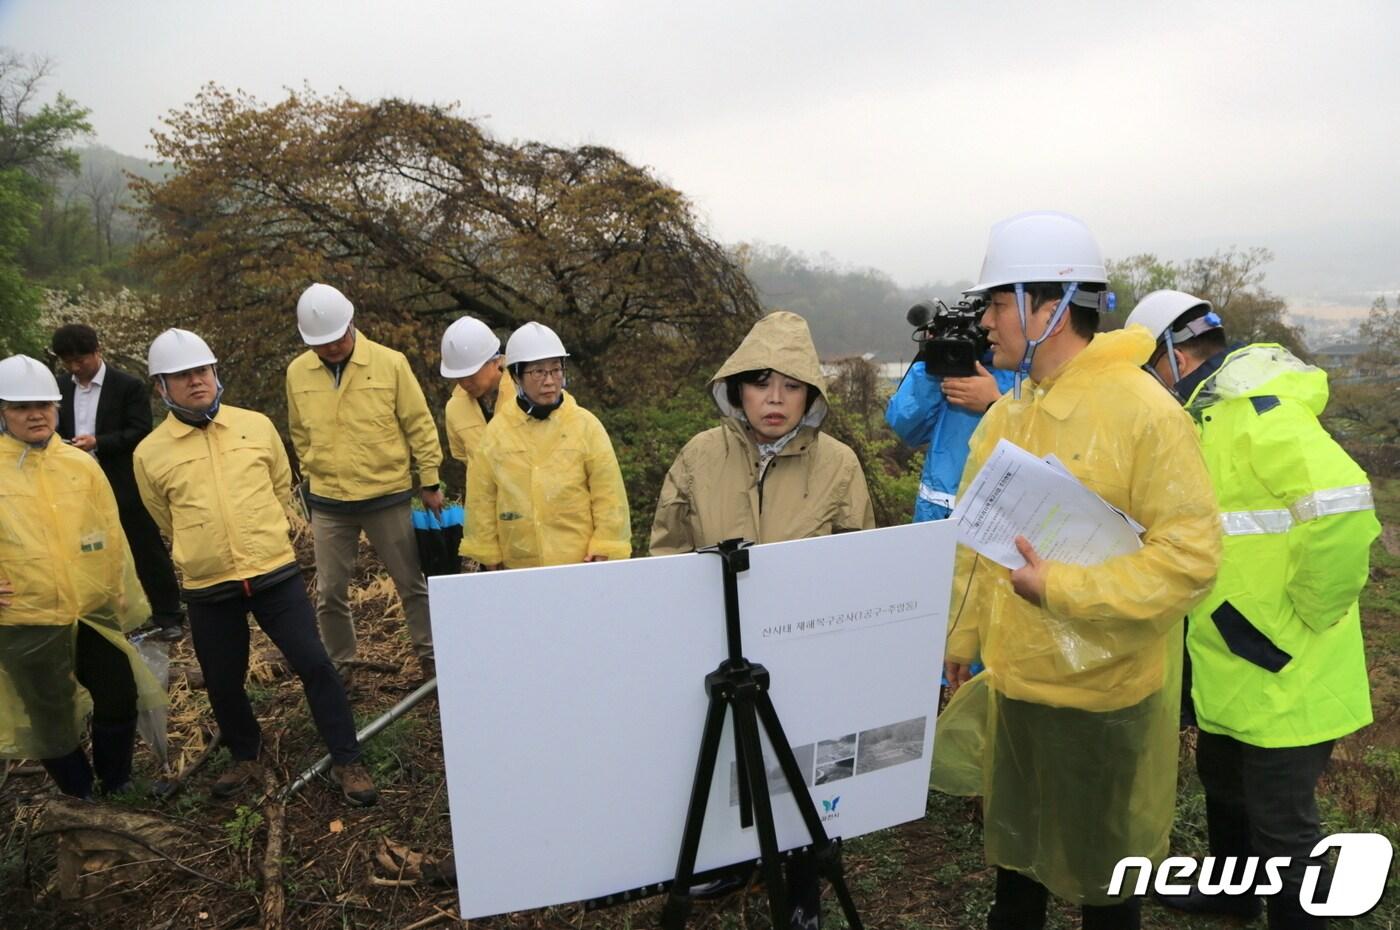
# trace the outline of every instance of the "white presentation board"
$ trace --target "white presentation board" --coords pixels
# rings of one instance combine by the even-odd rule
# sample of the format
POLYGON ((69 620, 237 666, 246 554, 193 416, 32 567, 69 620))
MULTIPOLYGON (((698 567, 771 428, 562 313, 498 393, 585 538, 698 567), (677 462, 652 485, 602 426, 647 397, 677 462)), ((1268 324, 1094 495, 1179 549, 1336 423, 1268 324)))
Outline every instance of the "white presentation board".
MULTIPOLYGON (((708 700, 702 681, 727 655, 721 561, 717 555, 690 555, 430 578, 429 586, 453 837, 463 919, 604 896, 673 878, 708 700)), ((830 835, 849 837, 919 818, 925 810, 955 542, 954 524, 943 521, 752 547, 750 569, 738 578, 745 655, 771 672, 771 697, 830 835)), ((696 868, 704 871, 759 856, 757 830, 740 828, 732 730, 727 720, 696 868)), ((774 795, 774 816, 783 849, 807 844, 808 838, 790 793, 774 795)), ((776 778, 777 764, 765 742, 765 761, 776 778)))

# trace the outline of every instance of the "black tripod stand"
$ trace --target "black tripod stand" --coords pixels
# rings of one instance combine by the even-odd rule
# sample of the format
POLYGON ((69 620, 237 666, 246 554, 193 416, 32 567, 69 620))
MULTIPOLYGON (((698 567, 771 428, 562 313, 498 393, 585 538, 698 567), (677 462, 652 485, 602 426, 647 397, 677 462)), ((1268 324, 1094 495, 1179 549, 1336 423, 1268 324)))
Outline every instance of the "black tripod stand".
POLYGON ((726 713, 733 710, 741 822, 744 829, 757 824, 763 868, 774 929, 786 927, 789 919, 786 892, 758 726, 762 724, 812 841, 810 849, 818 875, 826 879, 836 892, 849 928, 859 930, 863 928, 844 878, 839 839, 833 842, 827 835, 769 695, 770 675, 763 666, 750 663, 742 654, 737 575, 749 568, 749 554, 737 538, 700 551, 719 554, 723 567, 728 657, 704 679, 709 703, 675 877, 660 917, 662 930, 683 930, 690 910, 694 869, 726 713))

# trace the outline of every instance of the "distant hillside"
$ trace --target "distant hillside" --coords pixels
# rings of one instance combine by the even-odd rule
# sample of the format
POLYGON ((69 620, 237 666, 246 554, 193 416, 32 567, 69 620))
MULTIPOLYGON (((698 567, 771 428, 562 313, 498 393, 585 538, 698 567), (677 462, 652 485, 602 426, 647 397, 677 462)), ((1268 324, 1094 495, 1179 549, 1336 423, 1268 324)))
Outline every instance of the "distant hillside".
POLYGON ((100 145, 76 149, 80 159, 80 167, 76 174, 63 176, 56 181, 56 198, 62 203, 91 204, 94 196, 115 197, 116 208, 112 215, 112 231, 114 239, 126 241, 135 237, 137 228, 136 219, 126 208, 132 203, 127 187, 129 183, 128 174, 148 180, 162 180, 172 172, 168 165, 126 155, 100 145))
POLYGON ((915 303, 937 297, 954 304, 960 297, 961 284, 933 284, 911 289, 902 288, 880 270, 841 268, 827 256, 816 260, 778 245, 744 244, 734 250, 766 309, 788 309, 801 315, 808 320, 819 353, 824 357, 873 353, 878 361, 909 361, 914 351, 904 313, 915 303))

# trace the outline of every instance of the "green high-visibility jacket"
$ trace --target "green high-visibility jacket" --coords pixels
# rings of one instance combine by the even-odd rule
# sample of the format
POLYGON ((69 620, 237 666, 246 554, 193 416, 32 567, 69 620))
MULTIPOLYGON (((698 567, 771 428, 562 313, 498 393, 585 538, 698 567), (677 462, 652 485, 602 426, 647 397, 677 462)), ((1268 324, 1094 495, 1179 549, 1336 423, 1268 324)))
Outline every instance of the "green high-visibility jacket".
POLYGON ((1201 729, 1265 748, 1304 746, 1343 736, 1373 721, 1357 598, 1368 577, 1370 545, 1380 532, 1367 476, 1316 420, 1328 401, 1327 375, 1275 344, 1254 344, 1235 350, 1191 394, 1186 403, 1200 430, 1204 457, 1216 492, 1223 525, 1224 555, 1214 590, 1189 614, 1187 642, 1193 668, 1191 693, 1201 729))

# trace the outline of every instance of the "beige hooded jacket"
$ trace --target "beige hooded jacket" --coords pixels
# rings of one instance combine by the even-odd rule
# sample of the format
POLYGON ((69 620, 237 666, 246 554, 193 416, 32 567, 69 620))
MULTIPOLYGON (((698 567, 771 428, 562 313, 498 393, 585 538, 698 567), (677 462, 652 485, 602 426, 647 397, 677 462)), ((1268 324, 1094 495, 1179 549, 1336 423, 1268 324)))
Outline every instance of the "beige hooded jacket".
POLYGON ((663 483, 651 534, 650 551, 653 556, 687 552, 733 538, 768 543, 873 528, 875 523, 865 478, 853 450, 819 430, 827 411, 826 384, 806 322, 793 312, 777 311, 759 321, 709 383, 724 420, 721 425, 696 435, 682 450, 663 483), (747 371, 770 369, 816 387, 819 394, 790 440, 763 466, 761 451, 741 411, 728 403, 726 378, 747 371))

